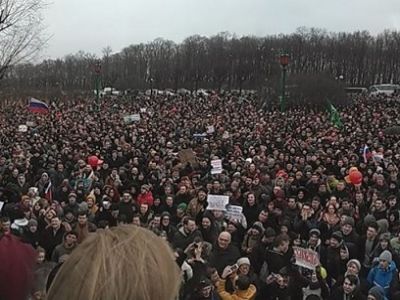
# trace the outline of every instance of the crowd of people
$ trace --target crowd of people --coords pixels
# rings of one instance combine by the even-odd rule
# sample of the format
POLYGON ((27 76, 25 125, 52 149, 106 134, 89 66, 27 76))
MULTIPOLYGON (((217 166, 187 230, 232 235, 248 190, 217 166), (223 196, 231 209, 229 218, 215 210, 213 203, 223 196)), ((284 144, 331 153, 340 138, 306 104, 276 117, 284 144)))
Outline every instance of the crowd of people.
MULTIPOLYGON (((400 278, 397 268, 400 264, 399 171, 400 153, 398 136, 386 134, 385 129, 399 124, 400 98, 369 99, 365 96, 355 96, 351 104, 339 109, 343 127, 337 129, 330 121, 329 112, 303 108, 292 109, 285 112, 261 110, 256 94, 242 97, 227 93, 221 94, 213 93, 207 96, 140 96, 130 99, 115 99, 60 101, 51 106, 48 114, 34 114, 17 104, 2 108, 0 116, 0 209, 1 213, 0 270, 11 238, 25 244, 24 255, 30 256, 34 248, 34 284, 28 287, 30 299, 43 299, 57 274, 84 241, 101 230, 128 224, 146 228, 164 239, 172 248, 182 275, 179 300, 216 299, 310 300, 317 299, 400 299, 400 278), (229 204, 242 207, 240 218, 228 217, 225 210, 209 210, 207 198, 211 195, 229 195, 229 204), (317 252, 319 263, 312 269, 296 264, 293 246, 317 252), (358 184, 352 184, 348 177, 351 167, 362 173, 362 181, 358 184), (212 174, 211 160, 222 159, 222 173, 212 174), (140 114, 140 119, 133 121, 123 117, 140 114), (20 124, 29 124, 27 130, 21 130, 20 124)), ((0 284, 0 298, 5 292, 6 285, 0 284)), ((7 279, 18 277, 0 272, 7 279)), ((110 250, 108 256, 119 255, 110 250)))

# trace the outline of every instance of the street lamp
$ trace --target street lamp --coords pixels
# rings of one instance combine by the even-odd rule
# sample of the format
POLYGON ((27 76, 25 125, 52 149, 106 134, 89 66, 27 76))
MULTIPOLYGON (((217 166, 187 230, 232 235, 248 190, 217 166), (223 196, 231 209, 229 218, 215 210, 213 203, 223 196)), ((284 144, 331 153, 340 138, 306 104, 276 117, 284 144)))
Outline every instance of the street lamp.
POLYGON ((285 99, 285 86, 286 78, 287 66, 289 63, 289 55, 287 54, 281 54, 279 58, 279 61, 282 68, 282 72, 281 91, 280 104, 281 108, 281 112, 283 112, 285 109, 285 104, 286 106, 285 99))
POLYGON ((100 61, 97 61, 94 67, 95 77, 95 83, 96 97, 97 105, 99 106, 100 91, 101 73, 102 66, 100 61))

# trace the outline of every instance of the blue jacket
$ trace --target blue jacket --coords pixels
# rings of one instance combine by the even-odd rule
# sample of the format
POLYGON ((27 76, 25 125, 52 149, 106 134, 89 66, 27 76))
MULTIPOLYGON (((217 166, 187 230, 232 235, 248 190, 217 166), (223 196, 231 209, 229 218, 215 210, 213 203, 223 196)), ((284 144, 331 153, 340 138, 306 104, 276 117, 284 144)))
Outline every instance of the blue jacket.
POLYGON ((396 264, 392 261, 386 270, 383 269, 378 265, 372 268, 369 273, 367 279, 369 283, 375 286, 379 286, 383 288, 387 296, 392 280, 396 278, 397 268, 396 269, 396 264))

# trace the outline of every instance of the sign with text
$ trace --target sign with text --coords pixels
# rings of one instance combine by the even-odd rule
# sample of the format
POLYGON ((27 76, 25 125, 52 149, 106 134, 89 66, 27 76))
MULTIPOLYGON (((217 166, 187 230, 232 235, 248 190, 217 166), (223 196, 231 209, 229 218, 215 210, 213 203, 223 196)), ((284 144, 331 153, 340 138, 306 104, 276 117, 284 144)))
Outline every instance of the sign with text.
POLYGON ((136 121, 140 121, 140 114, 131 114, 133 115, 124 116, 123 118, 124 122, 128 124, 136 121))
POLYGON ((237 220, 241 220, 242 216, 242 213, 243 207, 235 205, 228 205, 227 208, 226 214, 227 218, 231 218, 237 220))
POLYGON ((313 270, 320 264, 319 257, 318 253, 310 249, 298 247, 293 247, 295 259, 296 259, 296 263, 295 264, 302 267, 313 270))
POLYGON ((229 196, 221 195, 211 195, 209 194, 207 198, 208 206, 207 205, 207 210, 213 210, 226 211, 226 206, 229 202, 229 196))
POLYGON ((207 128, 207 134, 213 134, 215 131, 215 129, 213 125, 209 126, 207 128))
POLYGON ((19 125, 18 127, 18 131, 21 132, 27 132, 28 130, 28 129, 27 125, 19 125))
POLYGON ((223 170, 222 165, 222 160, 218 159, 219 160, 212 160, 211 163, 212 168, 211 170, 211 174, 218 174, 222 173, 223 170))

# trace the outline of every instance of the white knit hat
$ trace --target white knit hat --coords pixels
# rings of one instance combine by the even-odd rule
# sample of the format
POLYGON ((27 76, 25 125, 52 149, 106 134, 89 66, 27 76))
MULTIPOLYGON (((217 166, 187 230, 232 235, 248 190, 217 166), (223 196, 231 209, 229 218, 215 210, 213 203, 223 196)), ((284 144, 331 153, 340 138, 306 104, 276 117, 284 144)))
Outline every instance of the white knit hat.
POLYGON ((237 260, 237 264, 239 267, 244 264, 246 264, 250 266, 250 262, 249 258, 245 257, 243 257, 237 260))

